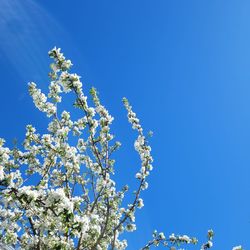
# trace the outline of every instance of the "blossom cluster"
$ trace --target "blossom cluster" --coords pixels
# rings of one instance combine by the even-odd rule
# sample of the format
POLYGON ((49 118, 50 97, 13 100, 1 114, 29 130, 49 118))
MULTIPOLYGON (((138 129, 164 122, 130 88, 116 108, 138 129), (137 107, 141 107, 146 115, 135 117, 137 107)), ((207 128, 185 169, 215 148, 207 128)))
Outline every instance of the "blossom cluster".
MULTIPOLYGON (((128 119, 132 126, 138 133, 134 146, 139 155, 141 166, 135 177, 138 181, 138 188, 133 192, 132 201, 126 205, 123 199, 128 191, 127 184, 119 191, 113 178, 115 161, 112 154, 121 146, 121 142, 115 141, 110 129, 113 118, 100 100, 96 89, 92 88, 89 95, 92 100, 88 101, 88 96, 84 91, 80 76, 70 71, 72 65, 71 61, 66 59, 59 48, 54 48, 48 53, 54 62, 50 65, 50 82, 47 95, 40 90, 34 82, 29 83, 29 92, 36 107, 47 115, 49 121, 46 134, 39 134, 34 126, 27 125, 23 145, 19 149, 16 145, 11 149, 6 146, 4 140, 0 138, 0 244, 12 246, 16 249, 40 249, 88 250, 127 249, 128 241, 121 236, 125 232, 132 232, 136 230, 135 213, 137 209, 141 209, 145 205, 140 193, 148 187, 147 178, 152 170, 153 159, 147 137, 144 133, 140 122, 126 98, 124 97, 123 102, 128 114, 128 119), (70 93, 76 97, 74 106, 80 110, 78 119, 73 120, 69 111, 61 111, 58 107, 64 95, 70 93)), ((172 234, 168 237, 155 231, 152 239, 142 249, 146 250, 154 246, 166 246, 173 250, 182 245, 197 244, 197 239, 186 235, 178 235, 172 234)), ((208 241, 201 246, 202 250, 212 247, 213 233, 211 229, 208 233, 208 241)), ((241 246, 232 248, 234 250, 242 250, 241 246)))

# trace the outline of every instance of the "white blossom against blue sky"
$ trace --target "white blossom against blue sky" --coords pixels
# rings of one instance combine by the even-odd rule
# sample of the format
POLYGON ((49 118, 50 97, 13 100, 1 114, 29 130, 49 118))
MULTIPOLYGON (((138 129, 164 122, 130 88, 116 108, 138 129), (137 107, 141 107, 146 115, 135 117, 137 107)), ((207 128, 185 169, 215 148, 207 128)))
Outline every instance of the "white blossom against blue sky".
MULTIPOLYGON (((232 246, 240 244, 249 249, 250 215, 250 71, 250 2, 245 0, 240 1, 224 0, 198 1, 194 0, 124 1, 64 1, 0 0, 0 59, 1 73, 0 110, 1 116, 0 137, 6 138, 10 145, 14 138, 22 142, 26 124, 34 124, 42 133, 46 128, 45 118, 34 107, 27 91, 27 81, 36 81, 44 90, 48 82, 49 62, 47 51, 55 46, 61 47, 68 58, 72 59, 74 70, 81 76, 85 88, 96 87, 101 94, 102 101, 115 118, 113 125, 114 132, 123 145, 117 157, 117 178, 123 183, 128 183, 138 170, 134 166, 138 159, 133 149, 131 133, 121 101, 122 96, 128 97, 141 120, 144 128, 155 132, 151 142, 155 168, 150 177, 150 187, 143 195, 145 207, 137 214, 137 230, 133 235, 129 235, 129 250, 137 249, 148 239, 155 228, 166 233, 186 233, 197 236, 202 242, 208 228, 215 230, 214 249, 231 249, 232 246)), ((68 99, 68 108, 73 103, 68 99)))

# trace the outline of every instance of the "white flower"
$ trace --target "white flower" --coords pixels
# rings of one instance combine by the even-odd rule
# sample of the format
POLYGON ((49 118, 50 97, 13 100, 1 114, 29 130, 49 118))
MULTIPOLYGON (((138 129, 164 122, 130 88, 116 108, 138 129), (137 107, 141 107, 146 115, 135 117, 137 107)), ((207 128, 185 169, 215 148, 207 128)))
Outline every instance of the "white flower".
POLYGON ((136 176, 134 176, 138 179, 142 179, 142 174, 140 173, 136 173, 136 176))
POLYGON ((137 206, 138 208, 142 208, 144 205, 143 201, 140 197, 138 200, 138 205, 137 206))
POLYGON ((240 245, 238 246, 236 246, 231 249, 233 250, 243 250, 242 246, 240 245))
POLYGON ((186 235, 182 235, 184 236, 180 236, 179 238, 181 241, 185 241, 186 243, 190 243, 191 241, 190 237, 186 235))
POLYGON ((174 242, 174 240, 175 242, 177 238, 176 237, 174 233, 173 233, 169 236, 169 240, 174 242))
POLYGON ((0 165, 0 181, 4 179, 5 178, 4 169, 3 171, 3 166, 0 165))
POLYGON ((136 225, 134 224, 128 224, 126 225, 126 229, 128 232, 132 232, 136 230, 136 225))
POLYGON ((208 243, 208 246, 210 249, 213 245, 212 241, 210 241, 206 242, 208 243))
POLYGON ((163 232, 161 232, 159 233, 159 237, 161 240, 165 240, 166 238, 163 232))

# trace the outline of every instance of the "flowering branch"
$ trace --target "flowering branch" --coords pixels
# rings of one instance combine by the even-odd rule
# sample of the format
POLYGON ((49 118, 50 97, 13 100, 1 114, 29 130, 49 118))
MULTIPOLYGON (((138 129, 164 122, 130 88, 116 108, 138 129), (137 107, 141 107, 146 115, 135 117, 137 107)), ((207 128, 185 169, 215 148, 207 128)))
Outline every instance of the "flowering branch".
MULTIPOLYGON (((128 242, 121 237, 125 231, 130 232, 136 231, 135 216, 136 210, 144 206, 141 192, 148 188, 147 178, 152 170, 153 159, 151 155, 151 149, 138 119, 127 99, 123 98, 123 103, 127 111, 128 120, 138 135, 135 141, 134 146, 140 157, 141 165, 135 176, 138 181, 138 185, 131 203, 125 205, 123 200, 128 188, 126 184, 122 190, 117 190, 115 181, 113 180, 115 160, 110 157, 121 147, 120 142, 113 142, 114 137, 109 130, 114 119, 102 104, 95 89, 90 89, 91 105, 85 92, 79 75, 70 73, 71 61, 66 59, 59 49, 55 48, 48 52, 53 61, 51 65, 49 91, 47 95, 42 92, 34 82, 29 83, 29 92, 37 109, 46 114, 49 120, 47 133, 40 135, 32 125, 27 125, 23 147, 11 149, 5 146, 5 141, 0 138, 0 241, 5 244, 19 249, 90 250, 122 250, 127 248, 128 242), (74 106, 81 111, 78 119, 73 120, 69 111, 59 112, 58 106, 62 104, 64 94, 74 93, 75 99, 74 106), (37 180, 36 185, 32 185, 31 179, 37 180)), ((168 247, 173 250, 184 244, 197 244, 197 239, 182 235, 171 234, 167 239, 164 234, 155 231, 152 238, 141 250, 147 250, 155 246, 160 246, 168 247)), ((202 245, 200 249, 204 250, 212 247, 213 230, 208 230, 208 241, 202 245)), ((242 250, 242 246, 237 246, 232 250, 242 250)))

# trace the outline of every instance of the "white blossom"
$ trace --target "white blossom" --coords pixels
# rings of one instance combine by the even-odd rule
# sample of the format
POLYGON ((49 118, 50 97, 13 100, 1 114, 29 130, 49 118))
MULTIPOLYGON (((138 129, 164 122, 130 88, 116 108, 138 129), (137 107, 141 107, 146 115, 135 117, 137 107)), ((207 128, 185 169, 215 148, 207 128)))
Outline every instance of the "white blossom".
MULTIPOLYGON (((123 99, 129 121, 138 135, 133 144, 141 162, 139 167, 134 169, 137 184, 137 188, 133 190, 131 195, 124 199, 129 190, 127 185, 119 189, 114 180, 115 166, 113 154, 122 144, 118 142, 113 142, 114 136, 111 132, 111 126, 114 119, 99 99, 97 92, 93 87, 90 91, 90 102, 83 90, 80 76, 69 71, 72 65, 71 61, 66 59, 60 49, 55 47, 48 53, 52 59, 48 94, 43 93, 34 82, 29 83, 29 92, 37 109, 45 113, 50 118, 46 133, 41 134, 31 125, 27 125, 23 147, 8 148, 4 145, 5 141, 0 138, 0 241, 6 245, 11 245, 17 249, 31 249, 100 250, 115 249, 122 250, 127 248, 128 242, 123 237, 124 232, 132 232, 136 230, 136 211, 145 205, 140 194, 148 188, 148 178, 153 168, 152 163, 151 148, 148 144, 148 137, 144 135, 143 129, 138 118, 127 99, 123 99), (66 92, 75 96, 74 106, 80 110, 72 115, 60 106, 66 92), (127 203, 128 199, 133 199, 127 203)), ((150 246, 159 246, 172 247, 183 244, 197 244, 197 239, 188 236, 172 234, 168 237, 155 231, 152 238, 142 250, 148 250, 150 246)), ((202 249, 212 248, 213 230, 208 230, 208 241, 202 245, 202 249)), ((237 246, 232 250, 241 250, 242 246, 237 246)))
POLYGON ((236 246, 231 249, 233 250, 243 250, 242 246, 240 245, 238 246, 236 246))

